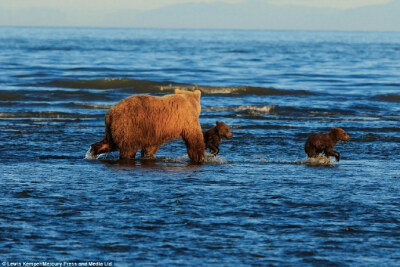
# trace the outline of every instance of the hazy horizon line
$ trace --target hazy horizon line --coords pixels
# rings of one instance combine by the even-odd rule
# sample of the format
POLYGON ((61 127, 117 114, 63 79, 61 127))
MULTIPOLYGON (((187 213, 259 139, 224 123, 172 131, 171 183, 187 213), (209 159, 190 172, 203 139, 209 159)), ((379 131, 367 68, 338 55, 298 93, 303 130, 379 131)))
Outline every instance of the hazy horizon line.
POLYGON ((308 32, 343 32, 378 33, 400 33, 400 30, 356 30, 348 29, 350 30, 342 29, 286 29, 276 29, 272 28, 268 29, 240 28, 200 28, 188 28, 166 27, 146 27, 124 26, 89 26, 81 25, 77 26, 59 25, 0 25, 0 28, 48 28, 83 29, 129 29, 136 30, 166 30, 197 31, 273 31, 308 32))

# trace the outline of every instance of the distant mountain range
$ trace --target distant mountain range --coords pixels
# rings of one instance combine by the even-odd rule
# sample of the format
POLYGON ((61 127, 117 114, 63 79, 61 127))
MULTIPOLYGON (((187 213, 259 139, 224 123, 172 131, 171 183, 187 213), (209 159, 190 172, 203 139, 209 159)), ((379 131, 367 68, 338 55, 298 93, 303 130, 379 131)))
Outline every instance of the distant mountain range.
POLYGON ((104 13, 81 10, 63 10, 47 8, 43 9, 36 8, 32 9, 10 9, 0 8, 0 25, 33 26, 98 26, 121 27, 166 28, 249 29, 277 29, 300 30, 350 30, 373 31, 400 31, 400 1, 393 1, 386 4, 361 7, 350 9, 343 9, 299 6, 291 5, 281 6, 273 5, 261 0, 248 0, 241 3, 234 4, 224 3, 194 3, 178 4, 145 11, 131 10, 123 10, 104 13))

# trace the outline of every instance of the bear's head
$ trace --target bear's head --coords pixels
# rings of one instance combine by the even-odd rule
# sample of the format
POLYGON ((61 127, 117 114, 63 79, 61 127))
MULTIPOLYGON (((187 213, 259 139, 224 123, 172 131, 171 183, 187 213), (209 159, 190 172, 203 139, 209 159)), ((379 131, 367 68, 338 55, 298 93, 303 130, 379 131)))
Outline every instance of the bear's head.
POLYGON ((199 115, 201 111, 200 99, 201 95, 201 91, 199 90, 189 91, 177 89, 175 89, 174 93, 178 95, 181 95, 187 99, 196 109, 198 113, 199 115))
POLYGON ((223 122, 221 121, 216 121, 216 126, 218 133, 218 134, 221 138, 225 138, 229 139, 232 138, 233 135, 230 130, 230 127, 223 122))
POLYGON ((350 137, 343 129, 338 127, 335 127, 331 129, 331 133, 337 141, 347 141, 351 138, 350 137))

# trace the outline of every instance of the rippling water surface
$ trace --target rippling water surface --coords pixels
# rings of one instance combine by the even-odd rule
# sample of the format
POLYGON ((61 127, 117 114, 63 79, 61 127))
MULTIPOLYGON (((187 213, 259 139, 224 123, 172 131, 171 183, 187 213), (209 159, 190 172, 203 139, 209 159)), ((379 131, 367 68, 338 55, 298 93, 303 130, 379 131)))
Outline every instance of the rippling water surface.
POLYGON ((116 29, 20 28, 2 27, 0 34, 0 260, 72 261, 77 260, 111 260, 120 265, 314 265, 397 265, 400 260, 400 211, 399 207, 400 149, 400 33, 255 31, 208 31, 116 29), (200 121, 205 130, 221 120, 231 126, 234 138, 222 142, 219 155, 202 165, 190 165, 181 139, 165 144, 159 151, 155 160, 119 161, 117 152, 92 161, 84 158, 89 145, 103 138, 104 116, 110 106, 131 94, 161 95, 172 92, 176 88, 202 90, 202 110, 200 121), (306 159, 303 147, 308 135, 313 132, 327 132, 334 126, 344 128, 351 137, 350 141, 336 146, 342 157, 340 162, 319 160, 313 162, 306 159))

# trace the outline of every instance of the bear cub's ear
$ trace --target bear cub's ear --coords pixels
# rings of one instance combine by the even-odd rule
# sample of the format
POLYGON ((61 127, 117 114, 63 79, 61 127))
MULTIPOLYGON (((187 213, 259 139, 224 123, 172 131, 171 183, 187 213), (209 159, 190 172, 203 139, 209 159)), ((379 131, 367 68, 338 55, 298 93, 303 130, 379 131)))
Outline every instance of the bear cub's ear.
POLYGON ((336 135, 340 134, 340 128, 336 127, 332 127, 331 129, 331 133, 335 134, 336 135))

